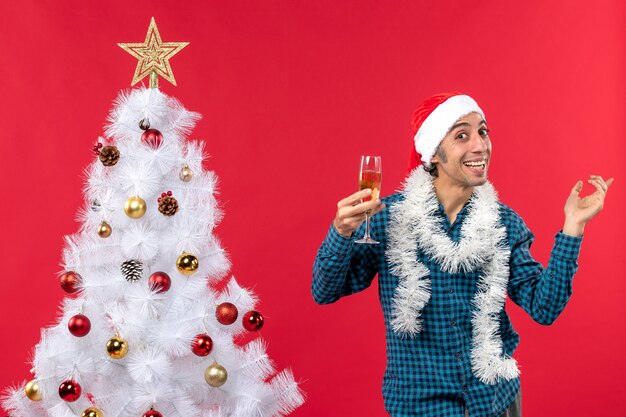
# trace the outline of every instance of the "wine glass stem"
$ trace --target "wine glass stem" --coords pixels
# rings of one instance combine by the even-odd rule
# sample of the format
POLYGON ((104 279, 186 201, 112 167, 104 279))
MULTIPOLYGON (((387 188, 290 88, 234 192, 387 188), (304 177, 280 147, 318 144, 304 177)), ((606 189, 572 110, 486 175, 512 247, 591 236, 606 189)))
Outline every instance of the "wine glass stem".
POLYGON ((368 238, 370 237, 370 229, 369 214, 370 213, 366 212, 366 222, 365 233, 365 237, 368 238))

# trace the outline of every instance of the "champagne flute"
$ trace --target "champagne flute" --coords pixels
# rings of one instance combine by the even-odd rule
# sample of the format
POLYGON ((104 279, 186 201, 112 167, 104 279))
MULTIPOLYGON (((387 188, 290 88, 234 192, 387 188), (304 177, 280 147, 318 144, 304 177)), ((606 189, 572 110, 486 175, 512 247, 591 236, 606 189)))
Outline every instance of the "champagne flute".
MULTIPOLYGON (((362 156, 361 159, 359 183, 359 189, 363 190, 368 188, 372 190, 372 194, 362 200, 364 202, 379 198, 382 177, 381 156, 362 156)), ((365 235, 354 243, 373 244, 378 244, 381 243, 371 238, 370 233, 370 229, 369 212, 366 212, 365 235)))

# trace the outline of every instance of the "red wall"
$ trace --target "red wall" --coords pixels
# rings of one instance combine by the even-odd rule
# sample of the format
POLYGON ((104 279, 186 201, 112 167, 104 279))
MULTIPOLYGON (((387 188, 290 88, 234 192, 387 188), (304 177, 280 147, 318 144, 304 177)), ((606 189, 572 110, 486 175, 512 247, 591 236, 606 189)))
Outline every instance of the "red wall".
POLYGON ((309 399, 293 416, 384 416, 380 387, 385 362, 383 325, 375 287, 330 306, 316 306, 309 293, 311 263, 334 214, 336 201, 356 189, 359 154, 382 154, 384 169, 383 191, 390 194, 402 181, 410 142, 409 120, 414 107, 429 94, 455 89, 472 94, 486 111, 495 150, 490 175, 504 202, 518 211, 538 237, 533 252, 545 264, 555 234, 563 224, 562 206, 573 184, 591 174, 616 177, 602 213, 587 227, 571 303, 553 327, 540 327, 515 306, 507 307, 523 340, 516 356, 521 364, 525 416, 607 416, 626 407, 625 257, 625 147, 624 143, 626 6, 622 0, 553 2, 540 1, 361 1, 111 2, 4 0, 0 5, 0 124, 2 204, 1 357, 0 387, 28 378, 28 354, 39 339, 39 329, 51 323, 63 294, 55 280, 63 244, 62 236, 76 231, 75 215, 81 203, 82 171, 93 157, 90 149, 119 90, 129 86, 136 61, 115 43, 143 41, 151 16, 155 16, 164 41, 191 41, 190 45, 171 61, 179 87, 162 82, 163 90, 205 116, 191 137, 205 139, 211 156, 206 165, 222 179, 220 199, 227 215, 217 231, 233 262, 233 272, 241 283, 257 291, 267 322, 262 334, 269 342, 269 352, 280 367, 291 366, 309 399))

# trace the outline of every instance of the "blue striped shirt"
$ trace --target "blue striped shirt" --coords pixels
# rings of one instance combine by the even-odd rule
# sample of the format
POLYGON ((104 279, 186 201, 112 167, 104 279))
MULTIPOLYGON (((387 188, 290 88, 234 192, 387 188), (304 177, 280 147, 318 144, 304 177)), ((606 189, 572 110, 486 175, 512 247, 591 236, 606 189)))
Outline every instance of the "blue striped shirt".
MULTIPOLYGON (((484 384, 472 374, 470 359, 472 343, 472 302, 481 271, 453 274, 443 272, 439 265, 418 251, 418 258, 431 272, 432 296, 422 312, 423 330, 414 338, 403 338, 393 332, 390 322, 392 318, 392 300, 399 278, 390 273, 388 260, 385 255, 390 206, 404 198, 399 193, 382 199, 387 207, 371 218, 371 236, 382 243, 378 245, 355 244, 354 240, 363 235, 364 224, 349 238, 343 237, 331 226, 326 238, 319 249, 313 268, 312 294, 317 303, 326 304, 369 287, 374 277, 378 274, 379 296, 386 328, 387 351, 387 364, 383 382, 383 395, 387 411, 394 417, 413 416, 464 416, 466 406, 471 416, 499 416, 515 398, 520 386, 519 378, 504 380, 494 385, 484 384)), ((529 251, 534 237, 519 215, 503 204, 499 203, 501 221, 506 229, 511 252, 508 296, 539 323, 545 325, 553 323, 565 307, 572 293, 572 279, 577 269, 577 260, 582 238, 557 233, 547 269, 533 259, 529 251)), ((512 355, 520 338, 511 325, 508 315, 503 309, 500 316, 500 334, 505 352, 512 355)), ((438 214, 442 228, 454 242, 459 242, 462 223, 467 215, 468 204, 463 208, 451 225, 440 203, 438 214)))

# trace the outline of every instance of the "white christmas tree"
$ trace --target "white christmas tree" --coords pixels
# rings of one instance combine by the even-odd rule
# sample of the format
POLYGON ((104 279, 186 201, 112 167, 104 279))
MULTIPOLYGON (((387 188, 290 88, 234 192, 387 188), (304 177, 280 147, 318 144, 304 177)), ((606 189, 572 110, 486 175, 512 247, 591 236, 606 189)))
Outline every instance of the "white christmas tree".
POLYGON ((255 310, 256 296, 238 285, 234 277, 224 284, 230 265, 213 231, 221 216, 215 197, 216 178, 213 172, 203 170, 203 145, 186 139, 200 116, 156 88, 138 88, 119 95, 110 114, 105 136, 94 149, 98 156, 87 170, 88 180, 84 191, 86 206, 80 213, 81 228, 77 234, 66 237, 61 285, 70 295, 62 303, 62 315, 57 324, 42 331, 41 339, 35 348, 31 381, 8 391, 2 404, 12 417, 111 417, 276 416, 288 414, 303 403, 303 396, 288 369, 277 374, 260 336, 243 346, 235 343, 243 333, 259 330, 263 324, 263 316, 255 310), (221 292, 214 289, 219 282, 223 284, 221 292))

